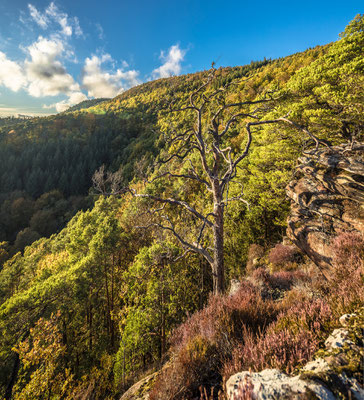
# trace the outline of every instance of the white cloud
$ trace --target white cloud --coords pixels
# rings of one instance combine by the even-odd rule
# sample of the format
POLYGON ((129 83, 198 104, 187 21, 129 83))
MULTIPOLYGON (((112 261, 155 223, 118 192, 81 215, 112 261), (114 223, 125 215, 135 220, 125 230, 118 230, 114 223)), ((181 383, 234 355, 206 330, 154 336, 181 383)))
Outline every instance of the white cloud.
POLYGON ((113 61, 109 54, 105 54, 100 57, 94 55, 90 58, 86 58, 85 63, 82 82, 84 88, 86 88, 90 97, 114 97, 127 89, 140 83, 139 77, 139 72, 134 70, 123 71, 122 69, 117 69, 116 72, 108 72, 102 69, 102 64, 104 63, 113 61))
POLYGON ((46 29, 48 26, 49 21, 46 15, 43 14, 39 12, 36 8, 36 7, 31 4, 28 4, 29 11, 32 18, 38 25, 44 29, 46 29))
POLYGON ((169 50, 167 56, 162 50, 159 58, 164 62, 160 67, 153 70, 152 75, 154 79, 170 77, 171 76, 180 74, 181 70, 181 63, 184 59, 185 53, 186 55, 186 50, 180 49, 178 44, 171 46, 169 50))
POLYGON ((45 14, 60 25, 62 29, 61 33, 62 33, 67 36, 71 36, 72 34, 72 26, 69 24, 68 19, 68 15, 64 13, 60 12, 60 11, 56 5, 52 2, 51 2, 45 11, 45 14))
POLYGON ((96 23, 96 28, 98 32, 98 37, 100 40, 104 40, 105 38, 104 31, 100 23, 96 23))
POLYGON ((0 85, 3 85, 11 90, 16 92, 20 89, 26 86, 27 80, 22 69, 20 65, 15 62, 8 59, 4 53, 0 51, 0 85))
MULTIPOLYGON (((138 70, 131 69, 126 61, 121 61, 119 69, 110 54, 98 55, 92 55, 86 58, 82 72, 81 82, 76 82, 72 75, 66 69, 66 63, 77 62, 74 49, 71 45, 72 35, 84 36, 77 17, 70 17, 59 9, 55 3, 51 2, 42 12, 30 3, 28 9, 32 20, 43 29, 48 31, 27 47, 21 47, 25 53, 25 60, 17 62, 9 60, 6 54, 0 51, 0 87, 4 86, 13 91, 26 90, 29 95, 35 97, 58 96, 62 95, 67 98, 49 105, 43 105, 45 109, 55 109, 59 112, 64 111, 71 106, 85 100, 89 97, 113 97, 130 88, 141 83, 138 70)), ((177 44, 170 47, 167 52, 161 52, 160 57, 162 65, 152 71, 151 76, 155 79, 181 74, 181 65, 187 52, 177 44)), ((96 23, 96 28, 100 38, 105 36, 101 25, 96 23)))
POLYGON ((24 61, 18 62, 9 60, 6 54, 0 51, 0 87, 4 86, 15 92, 25 88, 30 96, 37 97, 66 95, 67 99, 42 107, 47 109, 54 108, 58 111, 64 111, 71 106, 87 99, 86 95, 81 91, 80 86, 68 72, 63 62, 76 62, 73 48, 68 44, 72 35, 84 36, 77 17, 70 18, 66 13, 61 12, 52 1, 43 13, 30 3, 28 7, 30 16, 42 29, 49 29, 49 37, 39 36, 37 40, 27 47, 20 46, 26 54, 24 61), (57 29, 54 29, 55 24, 57 29))
POLYGON ((67 110, 68 108, 85 100, 87 100, 87 96, 84 93, 80 92, 74 92, 69 95, 69 96, 68 100, 64 100, 50 105, 43 105, 43 108, 47 109, 56 108, 57 112, 63 112, 67 110))
POLYGON ((55 96, 62 93, 66 93, 75 91, 79 91, 79 85, 76 83, 71 75, 67 73, 63 65, 58 59, 64 53, 64 46, 62 42, 58 40, 47 39, 40 36, 37 41, 28 47, 27 51, 30 56, 25 62, 25 69, 27 78, 29 82, 28 91, 30 95, 35 97, 50 96, 55 96))
POLYGON ((40 12, 34 5, 28 3, 28 6, 31 18, 41 27, 44 29, 51 27, 53 22, 59 23, 61 29, 59 33, 67 37, 72 36, 74 30, 76 36, 84 36, 77 17, 71 18, 68 17, 68 14, 61 12, 54 2, 51 2, 47 8, 45 9, 44 13, 40 12))
POLYGON ((83 36, 83 32, 80 26, 79 19, 76 17, 74 17, 73 20, 76 37, 77 35, 78 37, 83 36))
POLYGON ((81 92, 73 92, 75 93, 71 93, 69 97, 69 104, 74 105, 79 103, 85 100, 87 100, 87 96, 83 93, 81 92))
POLYGON ((33 43, 26 49, 27 57, 23 65, 8 59, 5 53, 0 52, 0 84, 16 92, 22 88, 26 89, 29 94, 34 97, 53 96, 64 94, 71 96, 75 93, 81 92, 79 85, 67 71, 59 59, 66 52, 63 44, 60 40, 43 38, 41 35, 37 41, 33 43))

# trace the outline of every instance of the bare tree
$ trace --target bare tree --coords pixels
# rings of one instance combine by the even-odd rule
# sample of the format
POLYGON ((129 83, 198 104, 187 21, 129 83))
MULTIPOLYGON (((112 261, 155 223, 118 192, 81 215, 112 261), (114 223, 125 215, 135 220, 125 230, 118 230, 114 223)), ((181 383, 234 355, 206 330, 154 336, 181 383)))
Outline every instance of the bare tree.
POLYGON ((274 93, 268 93, 259 100, 230 103, 226 102, 226 91, 229 85, 223 87, 213 88, 217 71, 213 67, 209 72, 206 81, 190 94, 188 103, 185 107, 174 108, 173 103, 170 107, 170 113, 182 113, 193 122, 182 131, 175 130, 171 128, 165 138, 167 151, 165 158, 159 158, 159 163, 164 166, 152 181, 168 178, 180 178, 197 182, 205 186, 212 196, 211 212, 206 213, 199 211, 186 201, 174 198, 162 198, 156 195, 144 193, 137 193, 134 189, 127 187, 117 189, 119 178, 100 170, 94 176, 94 185, 101 193, 106 193, 105 188, 108 182, 112 189, 110 194, 117 194, 129 192, 136 197, 147 198, 154 202, 161 203, 161 207, 150 210, 150 214, 159 214, 159 221, 151 222, 148 226, 156 226, 164 230, 170 231, 177 239, 184 249, 183 256, 190 252, 202 255, 211 266, 213 281, 213 290, 215 294, 224 292, 224 211, 229 202, 237 200, 244 201, 243 192, 236 196, 229 197, 229 185, 235 182, 238 166, 248 155, 252 140, 252 128, 263 124, 286 123, 305 132, 316 144, 316 149, 321 142, 307 130, 284 117, 270 120, 262 119, 265 114, 274 107, 275 102, 274 93), (180 233, 170 218, 163 212, 166 205, 181 207, 189 212, 200 224, 194 241, 188 240, 185 235, 180 233), (246 139, 242 151, 235 150, 227 144, 227 139, 237 122, 241 119, 245 120, 246 139), (189 171, 182 173, 173 171, 173 160, 179 160, 183 167, 178 170, 189 171), (208 229, 212 233, 213 243, 211 247, 204 243, 208 229))

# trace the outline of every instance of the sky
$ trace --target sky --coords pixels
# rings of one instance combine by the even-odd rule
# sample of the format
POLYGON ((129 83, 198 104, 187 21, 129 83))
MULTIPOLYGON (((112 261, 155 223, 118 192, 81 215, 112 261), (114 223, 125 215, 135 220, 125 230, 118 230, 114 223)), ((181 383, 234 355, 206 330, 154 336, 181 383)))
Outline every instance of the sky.
POLYGON ((219 66, 231 66, 244 65, 257 60, 282 57, 337 40, 338 35, 357 14, 363 12, 362 1, 310 0, 303 1, 187 0, 33 0, 0 0, 0 116, 23 114, 28 115, 45 115, 65 111, 68 107, 87 99, 116 96, 131 87, 150 80, 208 69, 213 61, 219 66))

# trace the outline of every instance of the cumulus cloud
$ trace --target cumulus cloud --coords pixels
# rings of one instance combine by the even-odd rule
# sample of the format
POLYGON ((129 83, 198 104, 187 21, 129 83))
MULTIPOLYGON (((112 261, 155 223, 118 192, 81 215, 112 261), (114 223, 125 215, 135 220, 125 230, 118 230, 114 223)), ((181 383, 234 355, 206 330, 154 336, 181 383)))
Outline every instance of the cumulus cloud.
MULTIPOLYGON (((84 36, 77 17, 70 17, 58 8, 58 6, 52 1, 45 9, 40 10, 30 3, 28 9, 30 17, 43 31, 36 41, 26 47, 20 47, 25 53, 24 59, 17 61, 8 59, 6 54, 0 51, 0 87, 3 86, 15 92, 23 89, 31 96, 39 98, 49 96, 61 96, 65 99, 42 107, 46 109, 56 109, 59 113, 89 97, 113 97, 130 88, 141 83, 138 71, 130 68, 127 62, 121 61, 119 69, 110 54, 98 55, 91 55, 85 59, 80 83, 76 82, 72 75, 66 69, 67 62, 76 62, 74 49, 71 45, 72 36, 84 36)), ((162 78, 180 74, 181 68, 186 52, 177 44, 170 47, 167 52, 161 52, 160 57, 163 65, 153 70, 151 76, 155 78, 162 78)), ((100 24, 95 25, 100 38, 104 38, 104 33, 100 24)))
POLYGON ((25 76, 21 66, 15 62, 8 59, 4 52, 0 52, 0 85, 3 85, 11 90, 16 92, 20 89, 26 86, 27 80, 25 76))
POLYGON ((177 44, 170 47, 167 55, 165 52, 161 51, 160 58, 163 62, 163 63, 160 67, 153 70, 152 75, 154 79, 170 77, 171 76, 180 74, 181 70, 181 63, 184 59, 185 53, 186 55, 186 50, 180 49, 179 45, 177 44))
POLYGON ((114 97, 127 89, 140 83, 139 77, 139 72, 134 70, 129 70, 125 71, 122 69, 117 69, 116 72, 108 72, 102 68, 102 64, 113 61, 109 54, 105 54, 100 57, 94 55, 90 58, 86 58, 83 73, 82 85, 88 91, 88 95, 92 97, 114 97))
POLYGON ((64 46, 61 41, 44 38, 40 36, 37 41, 28 47, 27 51, 30 56, 25 62, 25 70, 27 78, 29 82, 28 91, 30 95, 35 97, 50 96, 55 96, 62 93, 66 93, 75 91, 79 91, 79 85, 76 83, 71 75, 67 73, 65 68, 58 58, 64 53, 64 46))

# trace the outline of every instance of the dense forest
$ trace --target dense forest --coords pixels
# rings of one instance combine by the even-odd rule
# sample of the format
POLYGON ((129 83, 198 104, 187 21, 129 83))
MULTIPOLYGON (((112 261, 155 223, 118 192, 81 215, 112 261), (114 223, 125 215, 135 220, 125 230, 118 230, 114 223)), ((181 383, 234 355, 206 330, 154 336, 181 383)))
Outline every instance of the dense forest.
MULTIPOLYGON (((308 257, 289 246, 284 250, 277 245, 285 235, 289 203, 286 196, 286 186, 294 176, 298 156, 315 148, 362 142, 364 101, 364 19, 359 15, 350 23, 337 41, 280 59, 257 61, 245 66, 215 69, 148 82, 133 88, 114 98, 87 102, 55 116, 0 123, 0 394, 4 399, 116 399, 142 377, 164 368, 154 379, 149 399, 209 399, 199 392, 201 387, 223 392, 223 384, 229 376, 242 369, 280 368, 290 373, 309 361, 322 345, 342 314, 357 312, 363 301, 360 278, 350 280, 339 274, 345 264, 350 261, 354 277, 362 267, 364 247, 362 237, 354 235, 355 251, 349 249, 350 258, 344 257, 338 241, 332 246, 337 259, 330 283, 318 283, 319 268, 307 273, 308 257), (223 162, 232 167, 219 201, 223 206, 223 279, 214 296, 216 275, 212 253, 217 241, 211 216, 216 216, 215 192, 210 190, 209 181, 223 180, 223 162), (231 280, 247 280, 238 302, 224 294, 231 280), (253 269, 254 258, 266 259, 267 268, 253 269), (188 133, 200 126, 202 146, 188 133), (285 355, 275 357, 277 341, 285 350, 285 355), (259 291, 257 282, 264 282, 264 297, 259 291)), ((356 374, 360 361, 354 359, 353 363, 356 374)))

